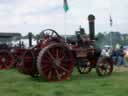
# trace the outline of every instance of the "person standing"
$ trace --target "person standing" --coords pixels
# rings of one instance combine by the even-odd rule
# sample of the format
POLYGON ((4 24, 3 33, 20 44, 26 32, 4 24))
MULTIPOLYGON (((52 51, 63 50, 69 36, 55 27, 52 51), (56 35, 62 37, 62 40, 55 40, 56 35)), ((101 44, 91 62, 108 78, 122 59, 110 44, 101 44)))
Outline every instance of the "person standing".
POLYGON ((123 46, 121 46, 120 49, 118 49, 116 53, 117 53, 117 65, 125 65, 124 54, 123 50, 123 46))

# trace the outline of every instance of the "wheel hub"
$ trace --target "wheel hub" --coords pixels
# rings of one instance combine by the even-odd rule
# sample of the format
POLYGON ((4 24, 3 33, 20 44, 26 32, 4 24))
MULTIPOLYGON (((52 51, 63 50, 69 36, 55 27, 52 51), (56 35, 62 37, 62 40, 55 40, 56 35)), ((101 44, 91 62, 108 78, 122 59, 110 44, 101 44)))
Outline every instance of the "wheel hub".
POLYGON ((108 64, 104 64, 104 69, 106 70, 108 68, 108 64))
POLYGON ((55 59, 53 62, 53 65, 58 66, 62 63, 61 62, 59 59, 55 59))
POLYGON ((90 66, 90 62, 87 62, 87 66, 90 66))

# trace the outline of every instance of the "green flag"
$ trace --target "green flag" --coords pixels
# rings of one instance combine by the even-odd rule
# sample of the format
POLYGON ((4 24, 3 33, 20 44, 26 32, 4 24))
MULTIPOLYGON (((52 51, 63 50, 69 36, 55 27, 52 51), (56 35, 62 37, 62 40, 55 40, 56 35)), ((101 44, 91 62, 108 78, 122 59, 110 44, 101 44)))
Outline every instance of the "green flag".
POLYGON ((64 6, 64 10, 66 13, 69 9, 67 0, 64 0, 64 4, 63 8, 64 6))

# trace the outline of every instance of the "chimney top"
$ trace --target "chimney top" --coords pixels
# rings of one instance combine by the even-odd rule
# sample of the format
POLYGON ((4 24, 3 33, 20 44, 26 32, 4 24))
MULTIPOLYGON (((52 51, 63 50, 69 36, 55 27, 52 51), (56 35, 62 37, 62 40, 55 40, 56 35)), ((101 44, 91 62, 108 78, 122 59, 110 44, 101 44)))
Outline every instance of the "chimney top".
POLYGON ((92 14, 91 13, 88 17, 89 22, 90 21, 94 21, 95 20, 95 16, 92 14))

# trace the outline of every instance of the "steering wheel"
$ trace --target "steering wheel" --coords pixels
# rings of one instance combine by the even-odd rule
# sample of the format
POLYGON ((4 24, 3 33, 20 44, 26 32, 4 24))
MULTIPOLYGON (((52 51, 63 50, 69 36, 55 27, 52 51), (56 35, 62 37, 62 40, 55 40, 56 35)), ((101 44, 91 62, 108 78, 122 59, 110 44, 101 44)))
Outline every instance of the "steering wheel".
POLYGON ((62 38, 55 30, 51 29, 46 29, 41 32, 42 33, 43 33, 44 38, 50 38, 57 37, 62 38))

